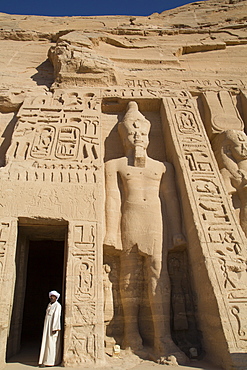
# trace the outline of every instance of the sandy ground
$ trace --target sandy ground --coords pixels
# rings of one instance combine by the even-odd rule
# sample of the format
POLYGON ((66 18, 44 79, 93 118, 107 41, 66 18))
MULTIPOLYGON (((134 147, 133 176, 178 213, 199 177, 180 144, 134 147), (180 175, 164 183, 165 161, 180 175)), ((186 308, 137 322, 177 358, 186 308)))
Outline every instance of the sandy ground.
MULTIPOLYGON (((157 370, 165 367, 170 370, 174 369, 179 370, 223 370, 218 367, 211 365, 207 362, 203 361, 193 361, 189 362, 187 366, 172 366, 160 365, 153 362, 144 360, 140 360, 137 356, 131 355, 126 356, 121 356, 121 358, 112 358, 108 357, 107 361, 105 366, 101 366, 79 367, 73 368, 74 370, 85 369, 90 369, 94 368, 100 370, 126 370, 130 369, 137 370, 148 370, 150 369, 157 370)), ((10 359, 6 365, 5 370, 30 370, 38 367, 38 363, 39 349, 37 344, 30 343, 25 346, 20 353, 10 359)), ((62 369, 62 366, 54 366, 53 369, 62 369)), ((65 368, 68 369, 73 369, 71 368, 65 368)))

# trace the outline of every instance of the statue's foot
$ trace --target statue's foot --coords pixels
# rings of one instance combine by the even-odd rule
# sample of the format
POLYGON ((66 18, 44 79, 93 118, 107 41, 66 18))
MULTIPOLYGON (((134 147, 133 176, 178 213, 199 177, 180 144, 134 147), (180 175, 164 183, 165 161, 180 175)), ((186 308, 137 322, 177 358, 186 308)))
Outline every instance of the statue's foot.
POLYGON ((139 351, 143 349, 142 339, 139 333, 132 333, 127 336, 128 335, 126 335, 122 343, 122 347, 125 349, 129 349, 135 352, 139 351))
POLYGON ((162 357, 156 361, 160 364, 174 366, 179 366, 179 365, 175 356, 173 355, 166 357, 162 357))
POLYGON ((173 361, 175 356, 176 362, 180 365, 185 365, 187 362, 187 357, 184 352, 179 349, 171 339, 166 339, 164 340, 158 340, 155 344, 155 346, 156 362, 163 363, 163 361, 165 361, 169 362, 169 364, 173 361))

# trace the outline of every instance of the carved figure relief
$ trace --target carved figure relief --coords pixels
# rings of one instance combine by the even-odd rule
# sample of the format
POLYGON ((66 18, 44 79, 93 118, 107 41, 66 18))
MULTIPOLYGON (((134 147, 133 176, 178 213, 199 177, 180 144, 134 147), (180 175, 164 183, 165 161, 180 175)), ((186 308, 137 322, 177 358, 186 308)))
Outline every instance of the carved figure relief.
POLYGON ((110 356, 113 352, 113 348, 116 343, 115 339, 112 337, 111 322, 114 318, 114 312, 113 291, 113 285, 110 277, 111 271, 111 266, 108 264, 104 264, 103 267, 103 281, 104 303, 104 324, 105 336, 104 340, 105 350, 107 354, 108 352, 110 356))
MULTIPOLYGON (((204 118, 205 124, 210 140, 217 134, 227 129, 238 130, 243 130, 244 125, 239 113, 234 104, 232 94, 228 91, 212 92, 214 91, 207 91, 202 95, 204 107, 204 118)), ((220 84, 220 81, 217 82, 220 84)))
POLYGON ((227 130, 216 136, 212 143, 215 154, 221 173, 223 177, 229 194, 234 195, 235 192, 238 197, 238 203, 240 210, 240 223, 245 234, 247 237, 247 137, 244 132, 236 130, 227 130))
POLYGON ((121 158, 111 160, 105 164, 106 184, 106 232, 104 244, 110 248, 118 249, 121 244, 120 262, 120 291, 124 317, 124 337, 122 343, 122 348, 130 348, 136 352, 143 350, 143 341, 138 328, 138 308, 140 301, 139 295, 140 291, 136 274, 136 266, 143 258, 143 264, 147 275, 148 287, 148 297, 151 309, 154 328, 154 356, 165 362, 171 353, 175 354, 179 362, 183 363, 185 358, 183 353, 175 346, 169 334, 170 330, 170 325, 166 318, 169 314, 170 309, 169 298, 169 280, 166 268, 166 261, 162 261, 162 252, 165 257, 168 249, 167 234, 162 225, 161 200, 159 196, 159 190, 161 186, 162 198, 166 204, 166 208, 172 230, 173 248, 177 249, 184 248, 185 242, 181 229, 180 213, 173 174, 173 169, 170 163, 162 163, 149 158, 146 153, 150 123, 139 111, 136 102, 132 101, 128 105, 126 113, 122 121, 118 125, 118 130, 124 146, 125 156, 121 158), (119 175, 122 186, 119 188, 118 177, 119 175))
POLYGON ((202 346, 197 327, 195 312, 195 308, 193 296, 189 278, 188 277, 190 267, 187 255, 187 250, 180 252, 170 252, 168 255, 168 268, 171 285, 171 327, 172 337, 189 358, 191 357, 191 348, 196 348, 196 357, 202 353, 202 346))
POLYGON ((112 283, 109 276, 111 269, 110 265, 106 264, 104 264, 103 267, 103 281, 104 301, 104 321, 106 322, 110 322, 111 319, 112 321, 113 315, 113 300, 112 283))

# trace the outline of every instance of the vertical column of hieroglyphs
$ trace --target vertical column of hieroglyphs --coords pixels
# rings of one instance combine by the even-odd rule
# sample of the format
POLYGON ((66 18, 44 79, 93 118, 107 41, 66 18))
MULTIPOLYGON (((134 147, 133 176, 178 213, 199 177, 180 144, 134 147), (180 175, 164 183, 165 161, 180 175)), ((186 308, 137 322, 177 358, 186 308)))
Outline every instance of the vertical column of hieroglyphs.
POLYGON ((69 228, 69 250, 67 274, 66 295, 67 305, 66 303, 65 332, 64 361, 65 365, 71 365, 86 364, 103 359, 103 318, 102 295, 102 280, 99 273, 102 265, 101 256, 99 253, 99 236, 96 222, 88 222, 71 222, 69 228))
POLYGON ((0 289, 1 293, 0 312, 0 344, 1 342, 0 351, 0 369, 5 362, 6 354, 6 346, 8 334, 8 330, 9 326, 12 309, 12 302, 14 286, 15 276, 15 251, 17 231, 17 224, 16 220, 7 219, 9 220, 1 220, 0 223, 0 289))
POLYGON ((103 346, 103 335, 102 278, 102 249, 101 236, 103 203, 100 198, 103 191, 102 187, 103 181, 101 147, 101 132, 98 107, 97 101, 74 93, 72 97, 81 111, 77 116, 66 113, 67 120, 66 125, 59 130, 55 154, 57 158, 63 159, 63 165, 66 165, 65 155, 70 155, 70 151, 66 149, 68 138, 72 140, 71 145, 78 159, 77 168, 67 168, 71 175, 76 174, 73 179, 83 185, 80 189, 81 197, 88 206, 84 209, 80 209, 81 220, 69 220, 68 250, 66 276, 65 336, 64 343, 64 362, 66 366, 96 362, 102 360, 104 355, 103 346), (78 136, 78 142, 75 141, 78 136))
MULTIPOLYGON (((219 329, 222 333, 221 338, 225 338, 230 353, 243 352, 246 347, 247 333, 247 294, 246 285, 247 281, 246 272, 246 240, 227 198, 221 176, 198 112, 194 106, 193 100, 188 92, 178 92, 172 97, 163 99, 163 112, 166 117, 165 122, 165 131, 170 133, 173 143, 173 150, 178 159, 178 168, 182 172, 189 206, 185 220, 187 226, 189 243, 189 252, 192 265, 195 283, 200 288, 197 292, 200 313, 206 345, 213 356, 216 350, 219 356, 220 341, 217 344, 219 329), (207 281, 202 282, 203 276, 203 270, 207 271, 207 281), (221 323, 212 324, 217 317, 221 317, 221 323), (219 312, 214 312, 214 304, 219 312), (211 315, 215 315, 214 320, 211 315)), ((229 363, 225 368, 230 368, 230 360, 222 360, 229 363)), ((241 362, 241 356, 233 361, 241 362)))

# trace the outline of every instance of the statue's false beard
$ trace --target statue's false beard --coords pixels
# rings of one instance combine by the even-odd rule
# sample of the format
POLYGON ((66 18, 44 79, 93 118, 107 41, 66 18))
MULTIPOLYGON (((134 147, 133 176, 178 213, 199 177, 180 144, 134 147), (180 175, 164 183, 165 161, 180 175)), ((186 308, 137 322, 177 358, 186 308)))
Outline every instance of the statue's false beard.
POLYGON ((135 146, 135 151, 134 162, 134 166, 137 167, 145 167, 146 157, 146 152, 143 146, 137 146, 139 145, 135 146))

